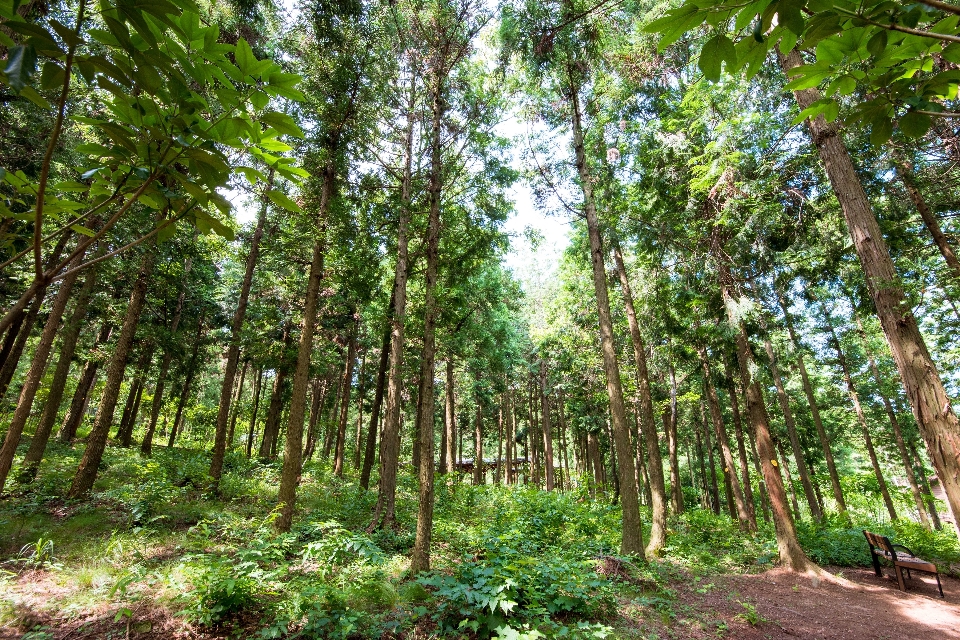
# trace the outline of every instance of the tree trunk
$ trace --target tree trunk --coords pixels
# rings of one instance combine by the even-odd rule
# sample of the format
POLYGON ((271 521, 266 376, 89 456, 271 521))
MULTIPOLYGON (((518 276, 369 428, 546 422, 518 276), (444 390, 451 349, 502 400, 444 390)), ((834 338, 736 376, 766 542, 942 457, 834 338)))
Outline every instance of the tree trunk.
MULTIPOLYGON (((8 475, 25 425, 33 406, 33 402, 40 386, 60 323, 80 272, 74 272, 63 279, 58 292, 55 297, 24 382, 12 420, 8 428, 0 454, 0 493, 2 493, 8 475)), ((70 264, 75 267, 83 260, 83 253, 70 264)), ((20 331, 29 334, 25 326, 20 331)), ((38 295, 38 301, 43 297, 38 295)))
MULTIPOLYGON (((708 424, 706 410, 706 403, 701 395, 700 409, 701 407, 701 424, 703 432, 704 443, 708 457, 708 461, 710 488, 710 505, 715 514, 720 514, 721 510, 718 481, 714 453, 714 449, 711 437, 711 432, 708 424)), ((704 384, 706 387, 706 380, 704 384)))
POLYGON ((667 367, 670 381, 670 392, 669 401, 663 412, 664 429, 668 438, 668 451, 671 479, 671 501, 674 513, 679 514, 685 510, 678 457, 679 447, 677 428, 677 381, 671 353, 668 357, 667 367))
POLYGON ((363 356, 361 358, 361 363, 358 378, 357 421, 356 426, 353 465, 354 470, 358 471, 361 465, 362 447, 361 441, 363 420, 363 404, 366 392, 365 385, 365 375, 367 350, 365 347, 363 356))
POLYGON ((330 382, 328 379, 318 379, 313 382, 311 394, 311 408, 308 420, 308 425, 306 439, 303 454, 303 460, 309 459, 317 437, 316 428, 329 390, 330 382))
POLYGON ((820 521, 823 515, 820 511, 812 485, 799 440, 793 415, 789 403, 789 399, 777 364, 777 360, 770 338, 765 338, 764 346, 769 359, 770 373, 776 386, 778 400, 780 405, 795 461, 806 501, 815 520, 820 521))
MULTIPOLYGON (((365 489, 369 489, 370 477, 374 462, 377 439, 378 434, 385 388, 387 369, 389 362, 391 334, 389 327, 384 333, 380 354, 380 359, 378 368, 376 388, 370 418, 369 426, 366 436, 363 462, 360 477, 360 486, 365 489)), ((393 313, 394 304, 392 299, 389 308, 389 314, 393 313)))
POLYGON ((151 242, 143 256, 138 275, 130 295, 125 316, 108 370, 106 384, 98 409, 97 416, 87 442, 86 448, 67 495, 68 498, 79 498, 91 489, 95 481, 112 422, 127 361, 134 339, 144 304, 149 283, 156 261, 155 242, 151 242))
POLYGON ((798 540, 794 523, 788 507, 786 493, 776 460, 776 456, 769 428, 769 422, 759 383, 751 378, 751 370, 755 367, 744 327, 734 315, 735 304, 731 290, 732 276, 726 263, 721 260, 719 265, 722 293, 730 324, 738 331, 736 340, 741 379, 745 389, 747 415, 754 433, 763 476, 773 515, 780 559, 784 567, 791 571, 804 572, 819 571, 807 557, 798 540))
MULTIPOLYGON (((480 375, 478 372, 477 379, 478 390, 475 397, 476 409, 474 427, 474 452, 473 477, 473 485, 478 486, 484 483, 483 438, 483 422, 482 401, 479 392, 480 375)), ((531 426, 530 432, 531 446, 536 442, 535 431, 531 426)))
POLYGON ((735 507, 735 514, 739 522, 741 530, 748 531, 757 531, 757 525, 752 513, 748 508, 741 488, 729 443, 729 439, 723 422, 722 413, 715 389, 712 383, 712 376, 705 349, 701 347, 698 352, 704 377, 708 403, 714 428, 714 435, 719 443, 725 467, 725 481, 728 492, 728 502, 732 501, 735 507))
POLYGON ((255 428, 262 390, 262 386, 264 371, 262 366, 257 375, 254 386, 253 395, 253 407, 251 413, 251 417, 249 425, 246 449, 246 456, 249 460, 252 454, 252 450, 255 432, 255 428))
POLYGON ((209 473, 212 487, 216 490, 222 473, 226 446, 227 423, 230 411, 231 398, 239 357, 241 333, 246 314, 253 277, 259 254, 259 246, 263 235, 269 200, 267 195, 273 187, 274 169, 270 167, 266 186, 262 195, 257 222, 246 259, 244 275, 231 327, 231 333, 218 407, 216 429, 209 473))
POLYGON ((176 411, 173 426, 169 435, 167 447, 171 449, 174 445, 176 437, 179 434, 186 404, 190 397, 192 385, 198 367, 197 363, 203 339, 203 333, 205 326, 204 317, 201 315, 198 322, 197 332, 190 357, 187 364, 186 375, 181 392, 176 411))
MULTIPOLYGON (((920 430, 936 470, 943 483, 948 503, 955 516, 960 516, 960 422, 953 410, 937 369, 928 351, 914 315, 901 287, 891 258, 876 218, 848 153, 835 126, 827 123, 822 115, 807 121, 814 141, 845 216, 848 228, 862 265, 866 282, 920 430)), ((821 98, 820 92, 813 88, 794 92, 798 103, 802 110, 821 98)), ((781 56, 781 64, 786 72, 804 63, 799 53, 795 49, 786 56, 781 56)))
POLYGON ((942 529, 942 524, 937 510, 934 495, 933 497, 923 464, 913 442, 909 440, 908 447, 911 454, 911 459, 919 473, 922 490, 934 529, 938 531, 942 529))
POLYGON ((539 388, 541 399, 541 419, 543 443, 544 447, 545 477, 546 491, 554 491, 555 477, 553 454, 552 436, 550 418, 550 408, 548 394, 547 369, 546 361, 541 359, 539 367, 539 388))
POLYGON ((960 261, 947 239, 940 226, 939 222, 916 185, 912 168, 909 163, 903 160, 899 160, 895 163, 896 172, 928 231, 955 279, 960 279, 960 261))
MULTIPOLYGON (((58 440, 64 444, 69 444, 75 437, 87 407, 100 365, 100 360, 96 357, 90 357, 86 362, 80 376, 69 408, 57 436, 58 440)), ((106 321, 102 326, 91 352, 93 354, 97 354, 99 348, 108 342, 113 330, 113 325, 106 321)))
POLYGON ((801 511, 797 497, 795 486, 789 467, 789 459, 780 441, 776 441, 776 445, 780 455, 780 460, 782 463, 782 467, 790 497, 793 508, 794 517, 798 520, 800 519, 801 511))
POLYGON ((128 399, 129 406, 125 406, 120 426, 116 435, 116 438, 124 448, 129 448, 132 443, 132 436, 139 411, 141 397, 146 383, 146 379, 152 360, 155 344, 151 344, 146 346, 136 370, 137 372, 131 388, 131 395, 128 399))
POLYGON ((24 471, 20 482, 29 482, 34 478, 44 453, 61 405, 66 384, 78 340, 96 282, 97 268, 93 267, 88 270, 82 287, 77 297, 70 317, 62 331, 59 357, 44 409, 23 463, 24 471))
POLYGON ((797 361, 802 383, 824 456, 831 482, 832 491, 840 514, 846 517, 846 506, 841 487, 838 473, 827 434, 822 422, 817 401, 805 365, 801 345, 795 333, 792 320, 783 297, 778 292, 778 299, 785 318, 785 323, 792 343, 796 351, 797 361))
POLYGON ((235 432, 236 424, 240 411, 240 401, 242 397, 246 374, 248 368, 250 363, 250 359, 245 359, 241 372, 240 378, 237 384, 237 390, 232 401, 231 416, 226 445, 229 448, 233 446, 235 439, 235 432))
POLYGON ((378 499, 371 527, 392 527, 395 522, 395 506, 400 447, 400 426, 402 371, 402 361, 404 342, 404 328, 407 300, 408 256, 408 229, 411 216, 413 137, 415 119, 417 78, 412 69, 407 104, 403 178, 401 182, 401 198, 397 232, 397 258, 392 297, 394 301, 394 311, 390 318, 390 328, 391 332, 386 407, 380 447, 380 481, 378 499))
POLYGON ((340 404, 340 412, 338 424, 335 452, 334 473, 337 477, 343 477, 346 429, 352 388, 353 371, 355 364, 357 348, 357 336, 359 321, 358 319, 349 339, 347 358, 345 365, 344 377, 341 383, 341 390, 342 396, 340 404))
POLYGON ((593 184, 586 158, 579 100, 579 85, 574 80, 572 69, 568 69, 570 94, 572 101, 572 131, 576 165, 579 176, 589 237, 594 286, 598 311, 602 353, 609 397, 615 448, 619 462, 618 468, 621 491, 622 515, 622 532, 621 553, 625 555, 644 555, 638 495, 634 481, 634 465, 619 369, 614 342, 600 229, 593 193, 593 184))
MULTIPOLYGON (((561 390, 558 405, 559 414, 560 436, 564 470, 564 485, 568 488, 572 487, 571 480, 569 459, 568 455, 567 426, 564 411, 564 398, 561 390)), ((511 443, 513 436, 512 429, 509 436, 511 443)))
POLYGON ((730 400, 730 407, 735 430, 744 497, 752 522, 756 527, 756 512, 752 487, 749 471, 749 467, 739 403, 737 397, 738 393, 728 361, 725 357, 723 361, 725 382, 730 400))
POLYGON ((655 556, 661 555, 666 541, 667 513, 667 504, 662 461, 658 435, 656 429, 646 353, 646 347, 640 333, 632 291, 624 263, 621 248, 618 242, 611 242, 617 271, 621 285, 630 332, 636 370, 640 408, 639 416, 640 428, 644 439, 647 459, 647 471, 651 505, 651 532, 645 553, 655 556))

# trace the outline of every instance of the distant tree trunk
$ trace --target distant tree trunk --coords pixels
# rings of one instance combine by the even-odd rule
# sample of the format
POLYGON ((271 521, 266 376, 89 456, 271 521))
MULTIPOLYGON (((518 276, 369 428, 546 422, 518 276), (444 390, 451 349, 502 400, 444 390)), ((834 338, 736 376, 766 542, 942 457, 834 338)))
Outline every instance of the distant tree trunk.
MULTIPOLYGON (((708 456, 707 463, 709 471, 708 475, 710 491, 710 505, 715 514, 719 515, 721 510, 718 481, 714 453, 709 424, 707 419, 706 406, 703 396, 701 396, 700 409, 701 407, 701 422, 704 445, 708 456)), ((705 388, 707 383, 704 381, 705 388)))
POLYGON ((612 429, 617 457, 622 509, 622 538, 620 552, 625 555, 643 555, 644 551, 637 489, 634 480, 634 465, 620 375, 613 335, 603 250, 600 229, 593 193, 593 182, 586 158, 579 100, 580 86, 574 78, 574 71, 568 67, 569 92, 572 102, 571 106, 573 143, 577 170, 579 176, 589 237, 594 286, 598 311, 602 353, 612 420, 612 429))
MULTIPOLYGON (((174 350, 167 346, 164 351, 151 404, 150 421, 141 444, 141 454, 147 456, 151 455, 153 439, 163 403, 167 378, 174 355, 174 350)), ((180 291, 170 324, 169 331, 171 341, 176 341, 185 299, 188 292, 188 277, 192 267, 193 261, 191 257, 187 257, 184 262, 184 271, 181 283, 180 291)), ((175 420, 174 430, 177 426, 175 420)))
POLYGON ((260 244, 264 230, 269 201, 268 194, 273 187, 274 169, 270 167, 266 185, 260 199, 260 208, 255 229, 250 241, 250 246, 245 263, 245 270, 231 326, 231 332, 219 401, 214 444, 209 472, 212 487, 216 490, 221 476, 226 447, 227 422, 229 417, 231 398, 237 366, 239 360, 240 336, 245 318, 254 273, 259 255, 260 244))
MULTIPOLYGON (((370 420, 365 442, 363 463, 360 476, 360 485, 365 489, 369 489, 370 477, 374 462, 386 381, 387 369, 389 364, 391 333, 389 328, 384 333, 380 354, 380 359, 378 368, 376 389, 371 410, 370 420)), ((390 301, 390 313, 393 313, 394 301, 390 301)))
POLYGON ((671 495, 671 501, 674 513, 679 514, 683 512, 685 507, 681 482, 678 454, 679 446, 677 428, 677 383, 675 371, 672 360, 672 356, 669 356, 667 365, 670 382, 670 390, 669 401, 663 410, 663 422, 668 441, 668 453, 670 469, 671 495))
POLYGON ((895 163, 896 172, 928 231, 931 235, 934 242, 952 273, 953 278, 960 280, 960 261, 941 228, 939 222, 916 185, 912 168, 906 160, 899 160, 895 163))
POLYGON ((824 306, 823 311, 831 338, 829 342, 833 347, 837 355, 837 360, 842 372, 848 394, 863 432, 864 440, 871 463, 877 479, 882 498, 890 516, 891 520, 897 520, 897 514, 875 452, 867 421, 856 390, 854 386, 848 365, 838 337, 833 327, 831 319, 824 306))
POLYGON ((126 433, 130 420, 131 415, 138 393, 143 387, 143 380, 141 376, 141 367, 138 365, 136 369, 136 374, 129 387, 127 396, 121 416, 121 420, 114 438, 115 441, 120 441, 122 446, 122 438, 126 433))
POLYGON ((769 421, 759 383, 752 378, 751 371, 754 365, 745 328, 734 314, 735 305, 732 289, 733 280, 727 264, 721 257, 718 261, 722 293, 730 324, 737 330, 736 342, 741 381, 745 389, 747 415, 754 433, 763 476, 773 515, 780 558, 784 567, 791 571, 804 572, 814 572, 819 570, 807 557, 798 540, 793 519, 790 513, 782 479, 776 461, 776 456, 769 430, 769 421))
POLYGON ((390 328, 391 332, 386 407, 380 447, 380 480, 378 498, 371 528, 392 528, 395 522, 395 506, 400 447, 402 360, 404 344, 404 327, 407 303, 408 253, 408 229, 411 215, 413 140, 414 123, 417 117, 416 104, 417 76, 415 70, 411 69, 409 89, 406 107, 406 124, 404 154, 404 166, 401 188, 400 209, 397 228, 397 257, 393 288, 394 311, 390 318, 390 328))
POLYGON ((171 449, 174 445, 176 437, 180 432, 186 404, 191 394, 192 386, 198 367, 198 359, 203 340, 203 335, 205 327, 205 319, 202 314, 198 322, 197 333, 195 337, 191 354, 187 364, 186 375, 181 391, 181 395, 178 403, 172 428, 169 437, 167 446, 171 449))
POLYGON ((789 467, 789 459, 783 447, 782 443, 778 439, 775 443, 780 455, 781 467, 785 477, 787 487, 793 508, 794 517, 798 520, 800 520, 801 511, 797 497, 795 486, 789 467))
POLYGON ((313 381, 311 391, 311 404, 305 441, 303 454, 302 455, 304 460, 308 459, 313 447, 313 443, 316 438, 316 428, 327 394, 329 381, 326 379, 317 379, 313 381))
POLYGON ((588 432, 587 437, 587 456, 588 466, 592 468, 594 484, 594 489, 591 493, 592 497, 596 495, 596 487, 602 490, 603 484, 603 472, 601 454, 597 434, 593 432, 588 432))
POLYGON ((942 525, 930 487, 929 483, 927 479, 923 464, 913 442, 909 440, 908 447, 914 464, 919 472, 919 476, 922 490, 934 529, 938 531, 942 529, 942 525))
POLYGON ((335 450, 334 473, 337 477, 343 477, 346 429, 352 388, 353 371, 355 364, 357 348, 357 334, 359 322, 358 318, 350 335, 344 372, 344 377, 341 383, 341 389, 342 397, 340 403, 340 412, 338 424, 335 450))
POLYGON ((744 497, 751 520, 756 527, 756 513, 748 460, 744 439, 742 420, 737 397, 738 394, 728 361, 725 357, 723 361, 725 382, 730 401, 730 405, 738 452, 744 497))
POLYGON ((832 491, 839 511, 842 516, 846 516, 846 506, 835 462, 833 457, 829 439, 824 428, 815 396, 805 365, 800 343, 795 333, 792 320, 783 297, 778 292, 778 299, 785 318, 785 322, 791 341, 796 351, 797 361, 802 383, 824 456, 831 482, 832 491))
POLYGON ((116 438, 124 448, 129 448, 132 444, 132 436, 136 423, 143 391, 146 384, 146 377, 149 371, 152 361, 155 344, 151 344, 145 347, 140 361, 137 366, 135 378, 131 386, 132 400, 128 396, 129 406, 125 406, 120 425, 116 438))
MULTIPOLYGON (((474 427, 474 448, 473 485, 478 486, 484 483, 483 454, 483 423, 482 402, 478 389, 475 398, 476 409, 474 427)), ((536 441, 535 432, 531 424, 531 446, 536 441)), ((477 377, 478 386, 480 382, 480 375, 478 372, 477 377)))
POLYGON ((503 484, 502 478, 503 466, 504 462, 503 458, 504 438, 504 425, 503 423, 504 419, 503 398, 501 398, 501 402, 498 413, 498 455, 495 470, 495 475, 494 480, 495 484, 503 484))
POLYGON ((289 364, 287 360, 287 356, 292 340, 291 326, 288 322, 284 327, 282 342, 283 346, 280 362, 275 371, 275 378, 267 415, 264 426, 258 457, 262 459, 269 459, 273 457, 280 430, 281 419, 283 411, 285 387, 289 364))
POLYGON ((21 483, 33 481, 44 453, 61 405, 67 380, 79 337, 96 282, 97 267, 86 269, 84 283, 78 294, 69 318, 61 332, 61 345, 57 364, 51 381, 46 403, 36 430, 23 462, 23 472, 20 479, 21 483))
POLYGON ((548 393, 547 370, 546 361, 541 359, 539 367, 539 389, 541 400, 541 415, 542 433, 544 449, 545 475, 546 491, 554 491, 555 479, 551 425, 550 418, 550 407, 548 393))
POLYGON ((235 432, 236 424, 240 411, 240 403, 243 393, 243 389, 247 371, 250 363, 250 359, 245 359, 242 367, 239 381, 237 385, 237 390, 232 401, 231 417, 230 422, 226 445, 228 448, 233 446, 235 439, 235 432))
POLYGON ((264 371, 261 366, 258 372, 254 385, 253 396, 253 405, 249 425, 246 449, 246 456, 249 460, 252 454, 252 450, 255 432, 255 428, 261 396, 264 371))
POLYGON ((856 317, 857 326, 877 389, 893 432, 896 445, 918 510, 918 514, 922 525, 929 530, 931 525, 927 516, 922 495, 913 471, 911 459, 907 450, 900 425, 890 401, 883 391, 883 381, 869 345, 865 331, 859 317, 856 317))
POLYGON ((712 381, 712 375, 707 357, 706 350, 700 346, 698 352, 704 377, 708 403, 714 428, 714 434, 720 446, 725 468, 724 476, 728 492, 728 503, 732 501, 735 508, 735 516, 739 521, 741 529, 747 531, 757 531, 757 525, 753 515, 747 506, 741 486, 737 476, 737 472, 729 444, 729 440, 723 420, 721 408, 712 381))
POLYGON ((98 409, 97 416, 87 442, 86 448, 67 495, 68 498, 78 498, 87 493, 93 486, 106 444, 129 355, 143 308, 149 283, 156 261, 155 242, 150 242, 142 258, 138 275, 133 285, 119 337, 108 369, 106 385, 98 409))
MULTIPOLYGON (((567 426, 564 411, 564 398, 561 390, 558 405, 559 414, 560 436, 564 470, 564 483, 567 488, 571 488, 570 464, 569 464, 567 435, 567 426)), ((512 440, 512 430, 508 437, 512 440)))
MULTIPOLYGON (((69 444, 76 435, 89 401, 91 392, 100 366, 100 360, 94 356, 87 360, 79 378, 71 403, 57 436, 58 440, 65 444, 69 444)), ((93 347, 90 352, 94 354, 109 340, 113 330, 112 323, 104 322, 93 347)))
MULTIPOLYGON (((955 516, 960 516, 960 422, 954 412, 936 366, 928 351, 909 303, 906 299, 876 217, 836 126, 820 116, 808 122, 814 142, 843 211, 848 228, 862 265, 867 285, 921 433, 944 488, 948 503, 955 516)), ((800 108, 805 109, 822 97, 818 89, 811 88, 793 92, 800 108)), ((795 49, 785 56, 780 56, 781 65, 786 72, 804 63, 800 53, 795 49)))
POLYGON ((362 447, 361 441, 363 420, 363 403, 366 395, 365 382, 366 356, 368 350, 364 349, 364 354, 362 358, 358 377, 359 381, 358 387, 357 412, 357 421, 356 426, 353 465, 354 471, 359 470, 361 465, 362 447))

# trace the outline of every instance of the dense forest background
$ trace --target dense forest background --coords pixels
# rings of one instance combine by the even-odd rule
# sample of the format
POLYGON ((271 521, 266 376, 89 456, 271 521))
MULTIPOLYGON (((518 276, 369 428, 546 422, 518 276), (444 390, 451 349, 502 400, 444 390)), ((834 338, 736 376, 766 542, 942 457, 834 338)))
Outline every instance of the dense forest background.
MULTIPOLYGON (((192 626, 195 632, 241 637, 504 637, 645 635, 644 618, 669 626, 672 583, 705 572, 749 572, 774 566, 829 581, 831 568, 870 564, 861 529, 888 533, 951 572, 960 555, 956 516, 960 511, 960 333, 958 235, 960 10, 950 4, 787 0, 666 2, 617 1, 345 0, 268 1, 7 0, 0 5, 0 519, 3 564, 0 622, 38 639, 91 626, 90 637, 192 626), (537 260, 546 239, 535 227, 508 234, 518 191, 529 190, 536 213, 570 230, 557 265, 537 260), (60 580, 55 596, 30 589, 60 580)), ((745 603, 742 624, 762 622, 745 603)))

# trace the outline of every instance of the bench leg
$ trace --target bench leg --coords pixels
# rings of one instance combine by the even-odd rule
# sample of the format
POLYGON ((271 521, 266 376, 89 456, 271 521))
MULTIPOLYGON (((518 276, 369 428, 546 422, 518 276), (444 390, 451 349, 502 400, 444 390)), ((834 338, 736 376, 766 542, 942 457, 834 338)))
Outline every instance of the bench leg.
POLYGON ((902 573, 902 569, 899 565, 894 565, 894 570, 897 578, 898 586, 901 591, 906 591, 902 573))
POLYGON ((912 579, 912 577, 909 567, 907 570, 907 577, 908 579, 912 579))
POLYGON ((882 577, 882 573, 880 565, 878 556, 875 551, 871 547, 871 555, 872 561, 876 576, 882 577))
POLYGON ((936 580, 937 578, 938 589, 940 593, 941 597, 945 599, 945 597, 943 593, 942 586, 939 576, 939 574, 935 574, 936 580))

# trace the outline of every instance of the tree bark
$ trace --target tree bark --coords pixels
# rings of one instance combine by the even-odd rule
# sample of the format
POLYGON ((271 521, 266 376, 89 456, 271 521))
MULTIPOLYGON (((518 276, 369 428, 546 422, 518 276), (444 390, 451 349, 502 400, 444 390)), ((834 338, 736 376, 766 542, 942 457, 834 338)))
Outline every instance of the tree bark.
POLYGON ((67 495, 68 498, 78 498, 85 494, 93 487, 111 426, 127 361, 135 336, 144 304, 149 283, 156 261, 155 242, 151 242, 143 256, 138 275, 130 295, 125 316, 108 370, 106 384, 98 409, 97 415, 82 458, 67 495))
POLYGON ((933 238, 934 242, 952 273, 953 278, 960 280, 960 261, 941 228, 939 222, 916 185, 912 168, 909 163, 899 159, 896 163, 896 172, 907 193, 921 217, 922 221, 933 238))
POLYGON ((698 352, 704 377, 708 403, 714 428, 714 435, 719 443, 725 466, 725 482, 729 491, 728 502, 732 499, 741 530, 753 532, 757 530, 757 525, 752 512, 748 509, 740 483, 737 475, 737 471, 729 444, 729 440, 723 420, 722 413, 716 391, 712 383, 712 375, 705 349, 700 347, 698 352))
POLYGON ((273 186, 274 169, 270 167, 266 188, 261 197, 261 205, 256 225, 246 260, 244 275, 231 327, 231 333, 219 402, 213 450, 209 474, 213 488, 217 488, 222 472, 226 446, 227 421, 229 417, 231 398, 239 357, 240 337, 247 309, 253 277, 259 254, 259 247, 263 234, 269 201, 267 194, 273 186))
POLYGON ((255 428, 260 402, 262 390, 262 386, 264 371, 261 366, 255 381, 253 393, 253 406, 249 425, 246 449, 246 456, 249 460, 252 454, 252 450, 255 432, 255 428))
POLYGON ((413 138, 416 102, 417 76, 411 68, 406 114, 406 126, 403 176, 401 182, 401 198, 397 232, 397 258, 392 297, 394 301, 394 311, 390 318, 390 348, 386 406, 380 448, 380 481, 378 499, 371 527, 392 527, 395 522, 395 506, 400 447, 400 427, 402 368, 402 361, 404 342, 404 328, 407 300, 408 256, 408 229, 411 215, 413 138))
POLYGON ((243 389, 246 377, 246 373, 249 367, 250 360, 245 358, 241 371, 240 379, 237 384, 237 390, 232 401, 231 416, 226 445, 229 448, 233 446, 235 439, 235 430, 237 421, 240 411, 240 403, 243 393, 243 389))
POLYGON ((795 333, 792 319, 788 311, 784 298, 778 293, 778 299, 785 319, 785 323, 792 343, 796 351, 797 361, 802 383, 824 456, 831 482, 832 491, 840 514, 846 517, 846 505, 840 483, 839 476, 831 449, 830 442, 820 416, 819 407, 806 369, 802 351, 802 347, 795 333))
MULTIPOLYGON (((370 477, 374 462, 378 432, 380 423, 390 351, 391 332, 388 328, 384 333, 380 354, 380 359, 378 368, 376 389, 371 410, 370 420, 365 442, 364 455, 360 478, 360 486, 365 489, 369 489, 370 477)), ((389 308, 389 313, 392 314, 394 305, 392 299, 389 308)))
MULTIPOLYGON (((75 437, 88 403, 89 399, 100 365, 100 357, 90 357, 86 362, 80 376, 69 408, 57 436, 58 440, 64 444, 69 444, 75 437)), ((102 326, 90 354, 97 354, 99 348, 108 342, 114 329, 111 323, 105 322, 102 326)))
MULTIPOLYGON (((848 228, 862 265, 866 282, 920 430, 935 468, 943 484, 948 503, 955 516, 960 515, 960 422, 953 411, 936 366, 930 355, 909 304, 898 282, 896 271, 876 218, 848 153, 835 126, 826 122, 822 115, 808 122, 813 140, 844 213, 848 228)), ((803 110, 821 97, 820 91, 813 88, 794 92, 799 106, 803 110)), ((795 49, 786 56, 781 56, 781 64, 786 72, 804 63, 799 53, 795 49)))
POLYGON ((739 404, 737 397, 738 393, 728 361, 725 357, 723 360, 724 374, 727 390, 729 396, 732 419, 734 424, 744 497, 752 522, 756 527, 756 512, 752 487, 749 470, 749 465, 739 404))
POLYGON ((136 375, 131 388, 131 396, 127 398, 130 406, 125 406, 121 424, 115 437, 123 447, 128 448, 132 445, 132 435, 138 415, 143 390, 146 384, 146 377, 149 371, 154 351, 154 344, 146 346, 136 369, 136 375))
POLYGON ((185 408, 190 396, 192 388, 192 384, 198 368, 197 362, 202 344, 203 340, 203 334, 205 327, 205 319, 202 314, 198 322, 197 333, 195 337, 191 354, 187 364, 186 375, 181 391, 181 395, 178 403, 172 428, 169 437, 167 446, 170 450, 174 445, 176 437, 180 432, 185 408))
POLYGON ((789 399, 777 363, 777 358, 769 338, 764 338, 764 346, 769 359, 770 373, 777 391, 777 396, 783 416, 791 446, 806 501, 815 520, 820 521, 822 517, 811 482, 810 477, 799 440, 793 415, 789 403, 789 399))
POLYGON ((334 473, 337 477, 343 477, 346 429, 352 388, 353 371, 355 364, 357 348, 357 335, 359 320, 357 320, 349 341, 343 379, 341 383, 341 390, 342 396, 340 404, 340 413, 338 423, 335 452, 334 473))
POLYGON ((543 443, 544 447, 545 475, 546 491, 553 491, 555 486, 555 474, 553 456, 552 431, 550 419, 550 407, 548 393, 547 370, 546 361, 541 358, 539 366, 539 388, 541 399, 541 419, 543 443))
POLYGON ((634 464, 619 369, 614 342, 600 228, 593 193, 593 184, 585 153, 579 98, 580 85, 574 80, 573 70, 568 68, 571 103, 573 145, 588 230, 595 293, 597 302, 602 353, 612 420, 614 443, 619 461, 618 468, 621 491, 622 515, 622 530, 621 553, 625 555, 644 555, 638 495, 634 481, 634 464))

